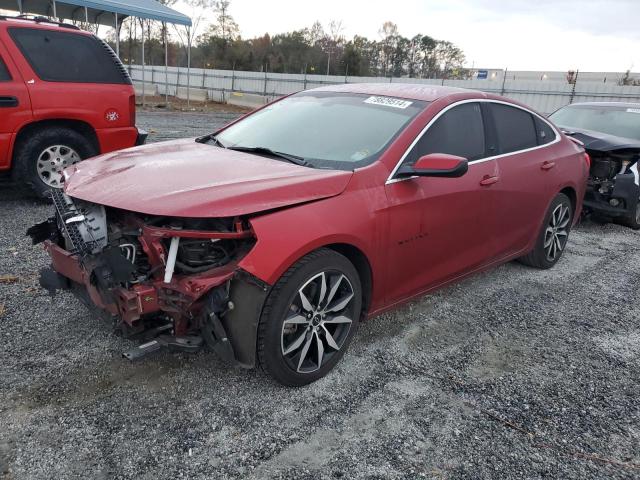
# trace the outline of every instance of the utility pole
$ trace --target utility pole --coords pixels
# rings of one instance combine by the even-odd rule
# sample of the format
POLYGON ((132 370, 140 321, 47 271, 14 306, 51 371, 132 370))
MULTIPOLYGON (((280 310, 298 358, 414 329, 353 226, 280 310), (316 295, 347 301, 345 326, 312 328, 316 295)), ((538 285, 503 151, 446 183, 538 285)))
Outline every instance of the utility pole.
POLYGON ((326 74, 327 78, 329 76, 330 64, 331 53, 331 49, 329 47, 328 52, 327 67, 326 74))

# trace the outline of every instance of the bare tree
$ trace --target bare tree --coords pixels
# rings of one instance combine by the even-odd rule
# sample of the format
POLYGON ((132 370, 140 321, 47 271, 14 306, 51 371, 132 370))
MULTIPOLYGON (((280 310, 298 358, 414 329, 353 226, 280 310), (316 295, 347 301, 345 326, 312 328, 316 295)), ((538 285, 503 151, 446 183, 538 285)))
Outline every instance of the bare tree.
POLYGON ((400 37, 397 25, 390 21, 386 21, 378 32, 381 37, 381 49, 382 73, 385 77, 393 62, 394 54, 398 46, 398 41, 400 37))
POLYGON ((305 30, 305 35, 307 43, 311 46, 313 46, 327 36, 322 25, 319 21, 315 21, 311 28, 305 30))
POLYGON ((217 17, 216 22, 211 29, 211 33, 227 41, 229 41, 237 39, 239 35, 239 27, 233 18, 229 13, 230 0, 218 0, 220 1, 215 1, 213 7, 217 17))
POLYGON ((192 24, 190 28, 186 28, 182 30, 174 24, 174 29, 186 51, 190 45, 192 45, 199 34, 204 20, 206 16, 207 11, 215 7, 217 1, 213 0, 185 0, 185 3, 191 8, 192 12, 191 18, 192 24))

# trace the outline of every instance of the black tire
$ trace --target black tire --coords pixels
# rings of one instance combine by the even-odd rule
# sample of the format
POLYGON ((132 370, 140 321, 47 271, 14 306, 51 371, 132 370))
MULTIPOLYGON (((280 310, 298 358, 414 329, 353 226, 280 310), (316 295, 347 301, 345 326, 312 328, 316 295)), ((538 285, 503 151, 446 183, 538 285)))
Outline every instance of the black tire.
POLYGON ((328 373, 343 356, 357 328, 362 306, 362 291, 359 276, 353 264, 344 256, 332 250, 323 248, 306 255, 286 271, 274 286, 268 296, 259 322, 257 351, 260 365, 273 379, 286 386, 301 386, 314 382, 328 373), (309 296, 308 301, 320 310, 324 299, 326 314, 319 313, 310 318, 303 306, 300 291, 309 296), (330 307, 343 303, 345 298, 350 298, 345 307, 330 313, 330 307), (323 277, 326 285, 324 298, 320 300, 323 277), (287 355, 286 351, 295 346, 300 339, 300 346, 287 355), (340 349, 333 349, 329 340, 340 349), (303 356, 302 351, 314 353, 303 356), (335 292, 331 300, 331 294, 335 285, 335 292), (345 318, 352 320, 347 325, 345 318), (285 315, 288 323, 285 327, 285 315), (349 290, 353 295, 349 297, 349 290))
MULTIPOLYGON (((540 269, 548 269, 554 266, 558 262, 564 251, 568 240, 573 220, 574 209, 570 199, 564 194, 558 193, 552 202, 546 214, 535 244, 533 250, 526 255, 518 259, 522 263, 540 269), (562 221, 557 225, 564 225, 563 229, 567 235, 554 235, 549 232, 549 228, 553 228, 553 224, 561 206, 560 212, 566 212, 566 217, 562 216, 562 221), (557 243, 551 246, 555 254, 551 257, 548 244, 550 236, 552 237, 551 243, 554 243, 554 238, 558 238, 560 249, 557 243)), ((556 231, 560 231, 560 229, 556 227, 556 231)))
POLYGON ((630 228, 634 230, 640 230, 640 200, 637 205, 635 215, 631 215, 622 219, 621 218, 619 223, 630 228))
POLYGON ((98 151, 92 142, 84 136, 72 129, 61 127, 52 127, 37 130, 27 135, 16 145, 15 156, 14 177, 21 184, 27 186, 40 198, 48 198, 50 190, 56 187, 46 184, 38 172, 38 160, 41 154, 49 148, 58 145, 66 147, 76 152, 80 159, 85 159, 96 155, 98 151))

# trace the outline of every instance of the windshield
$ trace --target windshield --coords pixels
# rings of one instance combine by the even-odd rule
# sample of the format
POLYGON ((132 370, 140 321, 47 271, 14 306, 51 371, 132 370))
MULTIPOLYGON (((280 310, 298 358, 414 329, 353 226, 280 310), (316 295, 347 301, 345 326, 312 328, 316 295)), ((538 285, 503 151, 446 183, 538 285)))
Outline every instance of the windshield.
POLYGON ((631 139, 640 140, 640 106, 636 108, 622 105, 618 106, 575 105, 562 108, 554 113, 549 117, 552 121, 560 126, 594 131, 631 139))
POLYGON ((311 167, 349 170, 369 164, 376 160, 395 136, 426 106, 426 102, 387 97, 327 92, 302 92, 275 103, 249 116, 218 134, 216 138, 220 145, 229 148, 261 148, 302 158, 311 167))

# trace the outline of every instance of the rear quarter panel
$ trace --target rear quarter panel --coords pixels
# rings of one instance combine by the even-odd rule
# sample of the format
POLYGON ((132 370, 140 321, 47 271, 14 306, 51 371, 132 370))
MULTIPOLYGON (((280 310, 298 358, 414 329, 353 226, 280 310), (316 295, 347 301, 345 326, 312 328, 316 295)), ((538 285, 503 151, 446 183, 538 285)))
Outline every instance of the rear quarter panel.
POLYGON ((585 159, 585 152, 583 148, 576 144, 561 133, 561 141, 553 147, 557 156, 555 174, 551 181, 555 191, 558 192, 568 187, 572 188, 576 194, 576 202, 574 214, 574 224, 578 222, 582 209, 582 205, 585 193, 587 181, 589 173, 589 169, 585 159))

